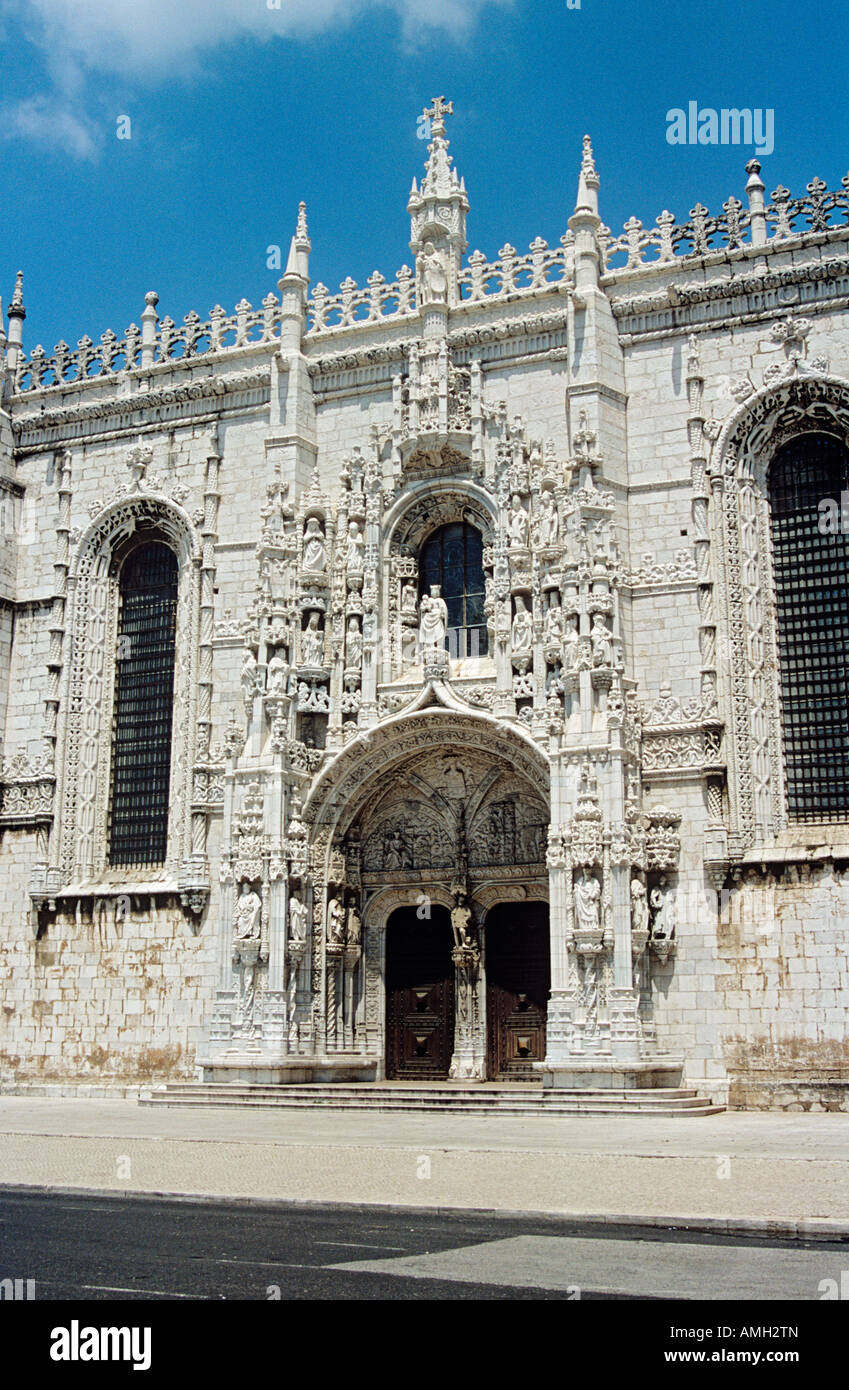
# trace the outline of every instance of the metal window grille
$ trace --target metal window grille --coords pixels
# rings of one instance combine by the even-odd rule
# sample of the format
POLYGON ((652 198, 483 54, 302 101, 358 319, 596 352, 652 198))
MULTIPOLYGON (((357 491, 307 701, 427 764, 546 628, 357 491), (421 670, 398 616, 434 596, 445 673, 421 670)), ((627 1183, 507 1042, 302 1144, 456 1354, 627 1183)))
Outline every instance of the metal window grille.
POLYGON ((166 859, 177 601, 177 562, 174 553, 163 543, 149 543, 132 552, 123 564, 120 576, 120 615, 113 727, 109 859, 112 865, 163 863, 166 859))
POLYGON ((420 561, 420 596, 429 592, 430 585, 439 585, 448 610, 448 628, 446 643, 451 657, 486 656, 488 648, 488 633, 484 612, 485 583, 482 560, 483 544, 481 534, 469 524, 457 522, 444 526, 429 537, 422 549, 420 561))
POLYGON ((849 485, 849 452, 832 437, 812 434, 793 440, 778 451, 770 468, 769 487, 777 612, 787 806, 791 820, 822 821, 845 819, 849 813, 849 538, 840 525, 834 535, 823 531, 820 503, 829 498, 842 510, 843 495, 849 485))

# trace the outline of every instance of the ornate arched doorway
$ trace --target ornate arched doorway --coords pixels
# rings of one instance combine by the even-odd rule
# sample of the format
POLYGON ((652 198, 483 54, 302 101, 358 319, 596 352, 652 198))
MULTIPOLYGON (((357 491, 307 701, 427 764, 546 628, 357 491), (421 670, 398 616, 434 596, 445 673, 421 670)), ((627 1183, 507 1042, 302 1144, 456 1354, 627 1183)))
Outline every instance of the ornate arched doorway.
MULTIPOLYGON (((356 996, 355 1048, 384 1062, 390 1075, 483 1080, 487 1071, 486 1008, 481 929, 487 910, 498 901, 540 900, 547 897, 548 766, 531 739, 486 717, 435 704, 389 721, 347 747, 315 787, 304 813, 312 821, 313 861, 322 842, 326 845, 324 883, 314 879, 319 904, 342 900, 357 907, 363 927, 356 996)), ((337 979, 335 988, 324 991, 325 1033, 332 1049, 341 1032, 329 1014, 343 994, 337 979)), ((333 942, 328 952, 325 930, 325 980, 333 969, 333 942)))

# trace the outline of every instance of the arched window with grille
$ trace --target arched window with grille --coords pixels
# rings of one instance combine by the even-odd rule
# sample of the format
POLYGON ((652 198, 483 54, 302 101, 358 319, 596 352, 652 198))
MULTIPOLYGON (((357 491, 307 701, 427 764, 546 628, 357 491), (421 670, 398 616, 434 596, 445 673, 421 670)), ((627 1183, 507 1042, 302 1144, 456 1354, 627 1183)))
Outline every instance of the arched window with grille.
POLYGON ((439 585, 448 610, 448 626, 447 645, 450 657, 474 657, 487 655, 488 635, 484 610, 485 583, 483 569, 483 540, 479 531, 465 521, 446 524, 431 535, 422 547, 419 569, 420 596, 429 593, 431 585, 439 585))
POLYGON ((846 512, 841 504, 849 483, 849 450, 829 434, 807 434, 791 440, 777 451, 769 470, 769 499, 777 618, 787 810, 792 821, 825 821, 849 818, 849 536, 840 525, 824 525, 825 516, 846 512))
POLYGON ((166 860, 172 732, 178 580, 177 558, 169 546, 154 540, 132 550, 122 562, 119 578, 118 646, 114 695, 109 830, 109 862, 113 865, 161 864, 166 860))

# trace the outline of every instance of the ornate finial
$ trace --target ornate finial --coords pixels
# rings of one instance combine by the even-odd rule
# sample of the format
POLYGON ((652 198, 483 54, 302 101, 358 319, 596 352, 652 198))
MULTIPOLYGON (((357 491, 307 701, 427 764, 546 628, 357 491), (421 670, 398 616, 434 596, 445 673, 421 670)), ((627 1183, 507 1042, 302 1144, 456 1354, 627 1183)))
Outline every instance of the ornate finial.
POLYGON ((446 102, 443 96, 432 98, 432 103, 430 107, 425 109, 423 113, 424 119, 430 122, 432 133, 436 135, 444 136, 445 132, 444 116, 453 114, 453 101, 446 102))
POLYGON ((301 243, 305 243, 310 250, 306 211, 306 204, 302 200, 299 205, 296 233, 296 240, 301 243))
POLYGON ((23 296, 22 292, 23 282, 23 273, 19 270, 16 274, 16 280, 15 287, 11 303, 12 308, 22 306, 23 302, 23 296))
POLYGON ((591 174, 596 175, 593 153, 590 134, 585 134, 583 138, 582 147, 582 158, 581 173, 584 175, 591 174))

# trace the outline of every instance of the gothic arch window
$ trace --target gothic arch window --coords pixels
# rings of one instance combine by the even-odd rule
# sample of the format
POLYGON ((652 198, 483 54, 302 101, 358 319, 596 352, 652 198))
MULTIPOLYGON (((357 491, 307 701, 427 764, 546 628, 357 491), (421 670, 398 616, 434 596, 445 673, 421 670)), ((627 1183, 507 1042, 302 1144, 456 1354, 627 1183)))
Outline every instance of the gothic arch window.
POLYGON ((485 585, 483 567, 483 541, 480 531, 466 522, 454 522, 443 526, 431 534, 422 546, 419 568, 420 595, 428 593, 431 585, 439 585, 448 610, 448 628, 447 645, 451 657, 485 656, 488 648, 488 636, 484 608, 485 585))
POLYGON ((777 619, 787 810, 792 821, 825 821, 849 818, 849 538, 840 525, 827 529, 821 504, 828 498, 839 508, 849 484, 849 450, 833 436, 811 433, 794 438, 777 450, 769 469, 768 484, 777 619))
POLYGON ((115 865, 164 863, 167 851, 178 590, 178 561, 172 549, 160 541, 150 541, 131 550, 122 561, 119 574, 118 644, 114 691, 109 824, 109 863, 115 865))

